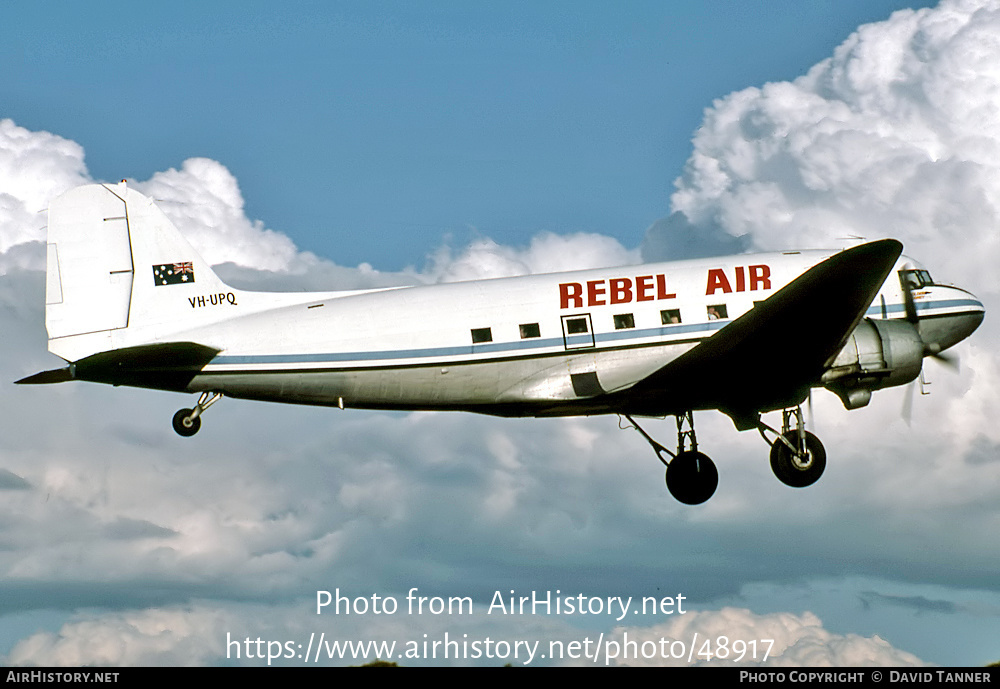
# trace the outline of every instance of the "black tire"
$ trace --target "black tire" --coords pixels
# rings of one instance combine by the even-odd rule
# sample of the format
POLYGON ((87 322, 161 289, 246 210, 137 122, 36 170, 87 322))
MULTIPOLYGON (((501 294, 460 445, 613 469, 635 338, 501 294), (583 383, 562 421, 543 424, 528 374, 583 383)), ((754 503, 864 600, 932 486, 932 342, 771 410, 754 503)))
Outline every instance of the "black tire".
POLYGON ((172 421, 173 428, 176 433, 184 437, 191 437, 199 431, 201 424, 201 420, 200 416, 193 419, 189 416, 193 413, 193 409, 180 409, 174 415, 172 421))
MULTIPOLYGON (((771 448, 770 461, 773 472, 780 481, 791 487, 806 487, 816 482, 824 472, 826 464, 826 454, 823 445, 815 435, 807 431, 805 434, 806 456, 804 460, 798 459, 788 446, 779 439, 775 441, 771 448)), ((798 432, 790 431, 783 436, 795 445, 798 441, 798 432)))
POLYGON ((690 505, 701 504, 713 496, 718 484, 718 471, 713 461, 701 452, 687 451, 679 454, 670 461, 666 471, 666 484, 673 497, 682 503, 690 505))

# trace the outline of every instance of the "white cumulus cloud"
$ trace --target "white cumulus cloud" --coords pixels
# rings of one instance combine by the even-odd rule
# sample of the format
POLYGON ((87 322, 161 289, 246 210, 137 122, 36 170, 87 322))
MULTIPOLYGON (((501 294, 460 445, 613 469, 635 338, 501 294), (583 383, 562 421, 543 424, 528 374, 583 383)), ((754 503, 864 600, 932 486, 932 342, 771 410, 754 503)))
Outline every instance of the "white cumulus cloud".
POLYGON ((193 158, 185 161, 180 170, 174 169, 155 173, 149 180, 136 185, 141 192, 154 199, 177 227, 181 228, 195 247, 210 264, 227 262, 272 271, 287 271, 295 265, 297 260, 310 260, 311 256, 301 256, 294 243, 287 235, 265 228, 261 221, 251 221, 245 214, 243 197, 236 179, 226 167, 217 161, 205 158, 193 158))
POLYGON ((435 282, 445 282, 575 270, 640 263, 639 251, 627 249, 614 239, 603 235, 591 234, 556 235, 551 233, 543 233, 533 237, 528 247, 520 248, 501 245, 489 238, 479 238, 456 254, 446 245, 433 254, 425 278, 435 282))
MULTIPOLYGON (((45 216, 43 212, 51 199, 65 191, 88 181, 83 149, 79 144, 47 132, 34 132, 18 126, 11 119, 1 119, 0 124, 0 255, 6 254, 14 247, 30 242, 44 241, 45 216)), ((5 265, 0 262, 0 273, 5 265)))
POLYGON ((5 660, 10 665, 48 666, 198 666, 224 656, 225 629, 232 626, 233 615, 203 606, 172 609, 152 609, 85 617, 66 623, 57 633, 41 632, 31 635, 17 644, 5 660))
POLYGON ((733 93, 713 103, 694 138, 694 151, 672 197, 672 207, 702 232, 724 231, 732 236, 750 235, 756 248, 777 249, 840 245, 846 236, 895 237, 903 240, 908 254, 926 261, 940 274, 995 293, 1000 287, 994 266, 1000 258, 1000 35, 1000 4, 991 0, 947 0, 937 8, 899 11, 885 21, 862 26, 827 59, 793 82, 778 82, 733 93))
MULTIPOLYGON (((367 264, 348 269, 299 249, 287 235, 245 215, 245 201, 236 178, 222 163, 206 158, 189 158, 177 169, 156 172, 147 180, 132 181, 138 190, 152 198, 210 265, 225 264, 221 272, 243 286, 271 289, 352 289, 417 283, 454 281, 616 265, 639 262, 639 251, 628 250, 612 238, 591 234, 560 236, 549 233, 534 237, 527 248, 506 247, 484 237, 455 252, 445 245, 431 254, 425 270, 386 274, 367 264)), ((7 119, 0 123, 0 275, 13 268, 44 269, 45 212, 51 200, 71 188, 94 181, 86 168, 81 145, 47 132, 32 132, 7 119)))

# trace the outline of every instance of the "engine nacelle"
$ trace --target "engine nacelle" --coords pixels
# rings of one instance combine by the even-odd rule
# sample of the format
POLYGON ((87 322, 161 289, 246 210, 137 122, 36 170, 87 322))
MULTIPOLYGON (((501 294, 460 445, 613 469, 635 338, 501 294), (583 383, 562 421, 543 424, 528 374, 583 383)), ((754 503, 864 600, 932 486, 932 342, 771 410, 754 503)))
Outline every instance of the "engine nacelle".
POLYGON ((925 348, 917 329, 910 322, 901 320, 874 320, 865 318, 857 327, 844 347, 820 379, 825 387, 838 394, 847 409, 854 409, 868 405, 872 391, 888 387, 903 385, 912 381, 920 374, 925 348))

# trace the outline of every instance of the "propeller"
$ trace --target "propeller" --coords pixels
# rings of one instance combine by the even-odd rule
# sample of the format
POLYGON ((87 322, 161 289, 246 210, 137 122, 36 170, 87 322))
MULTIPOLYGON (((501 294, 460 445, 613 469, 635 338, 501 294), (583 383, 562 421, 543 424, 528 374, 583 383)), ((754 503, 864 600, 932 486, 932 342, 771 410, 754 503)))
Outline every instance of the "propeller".
MULTIPOLYGON (((906 320, 915 326, 920 336, 919 323, 919 318, 913 294, 914 287, 909 278, 904 276, 901 282, 906 320)), ((958 358, 952 355, 942 353, 939 344, 924 342, 924 356, 933 358, 953 370, 957 371, 959 363, 958 358)))
POLYGON ((909 278, 904 276, 901 283, 903 293, 905 314, 907 321, 911 323, 915 326, 918 325, 919 319, 912 292, 913 288, 909 278))
POLYGON ((958 373, 960 366, 960 361, 957 355, 938 352, 933 352, 927 354, 927 355, 948 368, 953 372, 958 373))
POLYGON ((912 420, 914 388, 916 384, 916 381, 911 381, 906 387, 904 394, 903 404, 901 412, 901 416, 908 427, 910 427, 912 420))
MULTIPOLYGON (((919 327, 919 318, 913 294, 914 285, 908 276, 902 275, 901 280, 906 320, 914 326, 923 343, 923 355, 934 359, 954 372, 958 372, 959 366, 959 359, 956 355, 942 353, 938 343, 929 343, 923 340, 919 327)), ((919 380, 922 394, 930 394, 924 392, 924 387, 929 384, 924 378, 922 368, 918 378, 908 384, 906 394, 904 398, 902 416, 909 427, 912 418, 913 398, 913 391, 919 380)))

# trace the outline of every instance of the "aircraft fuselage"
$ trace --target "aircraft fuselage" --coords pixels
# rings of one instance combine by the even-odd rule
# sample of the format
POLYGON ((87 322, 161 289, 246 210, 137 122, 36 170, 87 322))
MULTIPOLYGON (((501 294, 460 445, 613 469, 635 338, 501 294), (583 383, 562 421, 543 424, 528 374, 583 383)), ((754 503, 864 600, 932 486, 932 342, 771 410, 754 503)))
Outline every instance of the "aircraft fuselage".
MULTIPOLYGON (((267 293, 233 292, 197 296, 197 284, 171 287, 180 309, 214 309, 222 319, 200 328, 172 333, 165 339, 203 343, 220 351, 186 386, 187 391, 218 391, 232 397, 320 405, 376 409, 465 410, 512 416, 593 414, 628 410, 610 407, 605 394, 627 389, 729 324, 831 252, 811 251, 752 255, 373 291, 364 293, 303 295, 301 304, 255 310, 255 299, 269 299, 267 293)), ((978 302, 956 288, 933 286, 920 295, 921 317, 933 317, 951 333, 947 320, 968 321, 978 302)), ((901 289, 888 280, 868 317, 890 319, 903 317, 901 289)), ((689 399, 663 399, 659 415, 691 409, 689 399)))

